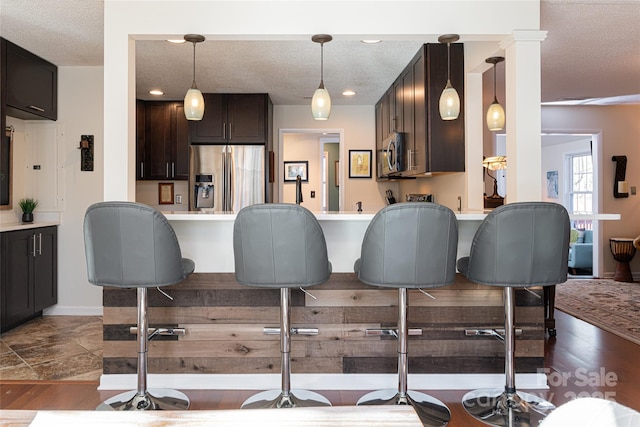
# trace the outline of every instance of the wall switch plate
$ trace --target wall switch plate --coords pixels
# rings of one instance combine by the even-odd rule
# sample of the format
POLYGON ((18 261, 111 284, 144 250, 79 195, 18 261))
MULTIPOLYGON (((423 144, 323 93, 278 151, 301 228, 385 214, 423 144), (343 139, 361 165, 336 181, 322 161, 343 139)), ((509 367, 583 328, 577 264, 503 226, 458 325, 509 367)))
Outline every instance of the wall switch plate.
POLYGON ((630 186, 630 191, 631 195, 636 195, 636 186, 630 186))
POLYGON ((180 194, 176 194, 176 199, 175 203, 178 204, 182 204, 182 195, 180 194))
POLYGON ((310 197, 313 198, 315 198, 316 193, 315 191, 311 191, 310 193, 310 197))

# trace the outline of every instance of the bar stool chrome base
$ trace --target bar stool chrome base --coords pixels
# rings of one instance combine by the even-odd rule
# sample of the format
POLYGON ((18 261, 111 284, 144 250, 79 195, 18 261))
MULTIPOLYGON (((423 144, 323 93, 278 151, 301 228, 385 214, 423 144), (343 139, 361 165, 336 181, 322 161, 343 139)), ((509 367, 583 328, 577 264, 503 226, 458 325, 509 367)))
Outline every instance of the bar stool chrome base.
POLYGON ((496 388, 494 389, 480 389, 469 392, 464 396, 462 402, 464 407, 469 414, 483 423, 494 426, 525 427, 536 426, 555 408, 553 404, 539 397, 529 393, 518 391, 514 393, 508 393, 503 389, 496 388))
POLYGON ((391 389, 371 392, 363 396, 357 401, 356 405, 411 405, 415 409, 424 426, 445 426, 450 420, 451 414, 447 406, 439 400, 429 395, 417 391, 409 390, 404 397, 397 390, 391 389))
POLYGON ((189 398, 183 393, 176 390, 168 389, 151 389, 140 395, 137 391, 130 391, 119 394, 108 399, 99 405, 96 409, 102 411, 133 411, 156 410, 184 410, 188 409, 190 402, 189 398))
POLYGON ((319 394, 309 390, 292 390, 288 395, 280 390, 269 390, 255 394, 246 400, 241 407, 243 409, 256 409, 279 408, 309 407, 320 406, 331 406, 330 400, 319 394))

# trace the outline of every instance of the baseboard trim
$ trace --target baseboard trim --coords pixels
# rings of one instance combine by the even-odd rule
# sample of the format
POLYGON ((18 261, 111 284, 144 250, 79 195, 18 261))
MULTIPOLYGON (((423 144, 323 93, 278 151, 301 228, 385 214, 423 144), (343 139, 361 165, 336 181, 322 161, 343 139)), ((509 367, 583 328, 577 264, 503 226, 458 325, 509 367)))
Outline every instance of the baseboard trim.
POLYGON ((48 316, 59 316, 63 315, 78 316, 103 316, 103 306, 65 306, 55 305, 44 310, 43 311, 43 315, 48 316))
MULTIPOLYGON (((148 374, 148 388, 171 388, 185 390, 255 390, 276 389, 280 387, 281 378, 279 374, 148 374)), ((397 374, 291 374, 291 384, 296 388, 315 390, 374 390, 397 387, 397 374)), ((420 390, 470 390, 480 388, 503 388, 505 379, 504 374, 409 374, 408 383, 411 389, 420 390)), ((125 390, 136 389, 137 374, 106 374, 101 376, 98 390, 125 390)), ((519 389, 527 389, 544 390, 548 389, 547 380, 545 373, 516 373, 516 383, 519 389)))

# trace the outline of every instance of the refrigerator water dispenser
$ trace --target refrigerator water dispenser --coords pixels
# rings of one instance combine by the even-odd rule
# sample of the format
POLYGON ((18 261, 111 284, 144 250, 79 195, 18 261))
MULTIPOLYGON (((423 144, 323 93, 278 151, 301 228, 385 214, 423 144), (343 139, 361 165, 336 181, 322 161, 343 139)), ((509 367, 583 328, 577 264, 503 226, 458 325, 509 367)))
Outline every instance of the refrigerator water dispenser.
POLYGON ((194 186, 194 194, 195 208, 200 209, 212 209, 214 206, 214 187, 212 183, 213 179, 212 175, 196 175, 196 182, 197 182, 194 186))
POLYGON ((214 207, 214 195, 213 191, 214 187, 210 184, 198 184, 194 186, 195 198, 194 196, 195 203, 195 207, 199 209, 210 209, 214 207))

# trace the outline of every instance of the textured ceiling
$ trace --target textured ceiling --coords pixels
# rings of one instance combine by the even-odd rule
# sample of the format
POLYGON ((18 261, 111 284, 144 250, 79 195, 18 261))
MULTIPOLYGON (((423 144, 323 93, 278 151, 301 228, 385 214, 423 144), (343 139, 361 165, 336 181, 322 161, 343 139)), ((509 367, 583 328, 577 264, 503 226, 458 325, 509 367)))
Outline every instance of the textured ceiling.
MULTIPOLYGON (((548 37, 542 44, 542 101, 548 101, 640 95, 640 0, 541 0, 541 30, 548 30, 548 37)), ((320 46, 309 39, 296 41, 230 41, 208 40, 197 46, 196 82, 203 92, 269 92, 275 104, 307 104, 320 79, 320 46)), ((103 65, 103 0, 0 0, 0 35, 60 66, 103 65)), ((420 44, 437 40, 403 41, 388 41, 375 45, 365 45, 357 41, 336 39, 324 46, 325 82, 335 105, 373 105, 416 52, 420 44), (339 94, 346 89, 355 90, 359 95, 349 98, 339 94)), ((136 77, 138 97, 151 100, 148 90, 158 87, 165 91, 164 99, 181 99, 192 80, 193 49, 191 44, 174 45, 160 41, 138 41, 136 52, 136 77)))

